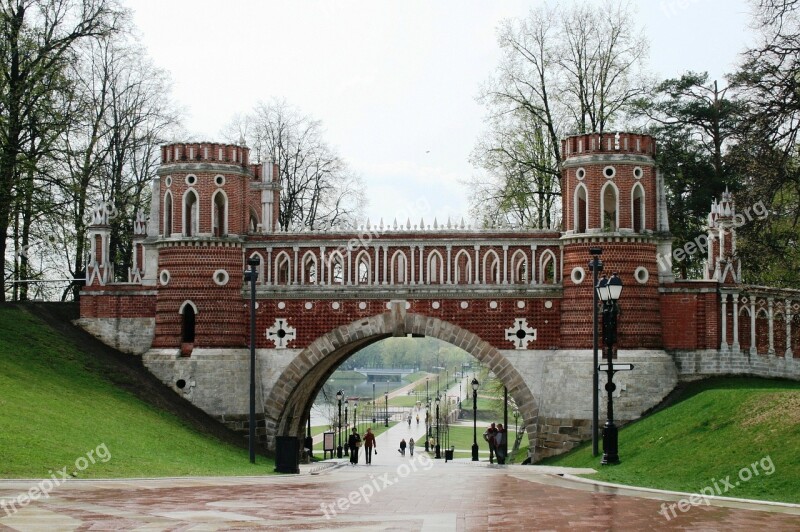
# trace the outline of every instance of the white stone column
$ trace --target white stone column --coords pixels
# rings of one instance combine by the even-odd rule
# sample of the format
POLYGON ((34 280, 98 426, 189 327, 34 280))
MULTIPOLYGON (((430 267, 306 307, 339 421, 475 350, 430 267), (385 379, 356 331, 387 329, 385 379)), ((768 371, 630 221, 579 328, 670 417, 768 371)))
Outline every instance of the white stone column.
POLYGON ((451 269, 451 259, 452 245, 447 244, 449 245, 446 246, 447 252, 447 284, 452 284, 451 269))
POLYGON ((774 341, 774 317, 773 313, 774 303, 774 298, 768 298, 768 319, 769 341, 768 354, 775 356, 774 341))
POLYGON ((385 285, 387 284, 388 259, 388 246, 383 246, 383 254, 384 252, 383 261, 383 279, 382 284, 385 285))
POLYGON ((755 297, 751 295, 750 298, 750 306, 751 328, 751 338, 750 355, 757 355, 756 329, 756 314, 755 297))
POLYGON ((320 246, 320 259, 319 268, 317 273, 318 281, 321 285, 325 286, 327 284, 325 280, 325 253, 326 249, 325 246, 320 246))
POLYGON ((479 255, 480 245, 474 245, 475 255, 475 264, 474 273, 473 284, 479 284, 480 279, 479 272, 479 255))
POLYGON ((377 244, 374 247, 374 274, 373 285, 377 285, 381 283, 379 283, 379 270, 380 252, 380 248, 377 244))
POLYGON ((266 278, 267 284, 271 284, 272 280, 271 273, 272 275, 272 247, 267 247, 267 258, 266 271, 267 269, 266 278))
POLYGON ((424 248, 424 244, 423 246, 419 246, 420 253, 419 262, 419 284, 429 284, 428 277, 425 272, 424 248))
POLYGON ((537 245, 531 245, 531 256, 530 265, 528 273, 529 277, 529 283, 532 285, 536 284, 536 257, 537 245))
POLYGON ((294 257, 294 274, 291 285, 292 284, 298 284, 298 255, 299 249, 298 245, 293 247, 294 257))
POLYGON ((410 277, 409 281, 411 285, 415 285, 415 257, 416 255, 415 250, 415 246, 411 244, 410 248, 410 277))
POLYGON ((785 310, 784 314, 786 322, 786 350, 784 355, 787 360, 793 358, 793 354, 791 346, 791 322, 793 317, 791 313, 791 301, 787 299, 785 302, 785 310))
POLYGON ((727 335, 727 303, 728 293, 721 293, 721 339, 720 350, 724 352, 728 350, 727 335))
POLYGON ((508 282, 508 253, 509 245, 503 245, 503 275, 502 284, 507 286, 508 282))
POLYGON ((738 320, 738 307, 739 293, 732 293, 733 301, 733 339, 732 350, 736 352, 740 352, 740 347, 738 329, 739 325, 738 320))
POLYGON ((352 286, 352 253, 349 245, 347 248, 347 285, 352 286))

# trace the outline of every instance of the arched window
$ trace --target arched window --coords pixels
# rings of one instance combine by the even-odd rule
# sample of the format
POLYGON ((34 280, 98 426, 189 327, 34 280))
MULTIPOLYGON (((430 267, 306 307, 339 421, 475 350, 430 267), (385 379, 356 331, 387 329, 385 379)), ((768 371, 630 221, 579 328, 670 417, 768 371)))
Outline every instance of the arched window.
POLYGON ((356 273, 357 271, 355 282, 360 285, 367 285, 371 284, 371 259, 369 255, 366 251, 361 251, 356 258, 356 273))
POLYGON ((192 301, 185 301, 180 307, 179 312, 182 316, 181 325, 181 344, 192 344, 195 340, 196 316, 197 309, 192 301))
POLYGON ((408 261, 403 251, 398 250, 393 254, 391 261, 391 284, 406 284, 408 277, 407 265, 408 261))
MULTIPOLYGON (((259 259, 259 264, 257 267, 257 284, 263 284, 266 280, 264 276, 265 268, 264 269, 265 263, 264 259, 259 252, 254 252, 248 257, 252 259, 254 257, 259 259)), ((245 264, 245 269, 248 270, 251 268, 245 264)))
POLYGON ((254 233, 258 232, 258 215, 255 209, 252 208, 249 210, 248 229, 249 233, 254 233))
POLYGON ((228 234, 227 225, 227 206, 228 202, 227 197, 224 191, 219 190, 214 193, 212 201, 212 234, 216 237, 220 237, 228 234))
POLYGON ((330 284, 344 284, 344 260, 342 256, 338 251, 333 251, 328 258, 328 271, 330 284))
POLYGON ((164 210, 163 233, 163 237, 170 237, 172 233, 173 221, 173 204, 172 193, 168 191, 165 195, 164 200, 164 210))
POLYGON ((540 284, 557 284, 556 272, 556 259, 554 254, 551 250, 547 250, 541 255, 540 262, 540 284))
POLYGON ((512 256, 511 261, 511 284, 524 284, 528 282, 527 263, 527 258, 523 250, 516 250, 512 256))
POLYGON ((632 190, 632 227, 634 231, 638 233, 643 231, 645 228, 645 195, 643 187, 640 183, 636 183, 632 190))
POLYGON ((500 284, 501 280, 500 273, 500 263, 498 255, 492 250, 490 250, 484 255, 483 264, 483 284, 500 284))
POLYGON ((301 283, 306 284, 317 284, 317 257, 313 252, 308 251, 303 255, 302 264, 302 276, 301 283))
POLYGON ((282 285, 287 285, 291 283, 290 272, 290 260, 288 255, 284 250, 276 257, 275 264, 275 284, 282 285))
POLYGON ((579 184, 575 190, 574 203, 574 231, 577 233, 584 233, 587 231, 588 209, 587 196, 587 192, 586 188, 583 184, 579 184))
POLYGON ((199 210, 198 197, 196 193, 193 189, 188 189, 184 195, 183 210, 183 235, 189 237, 197 235, 199 226, 199 210))
POLYGON ((444 261, 440 253, 436 249, 428 255, 427 274, 426 278, 429 284, 441 284, 444 276, 444 261))
POLYGON ((601 227, 604 232, 616 232, 619 226, 618 211, 618 191, 613 182, 607 182, 601 190, 601 227))
POLYGON ((454 284, 470 284, 472 281, 472 273, 471 260, 468 253, 462 249, 456 254, 455 259, 454 284))

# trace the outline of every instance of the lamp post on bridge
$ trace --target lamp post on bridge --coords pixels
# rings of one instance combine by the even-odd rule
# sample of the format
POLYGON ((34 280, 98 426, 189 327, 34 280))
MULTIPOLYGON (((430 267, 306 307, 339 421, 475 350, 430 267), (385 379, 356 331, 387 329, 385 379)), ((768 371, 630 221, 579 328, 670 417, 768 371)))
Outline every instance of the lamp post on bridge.
POLYGON ((388 391, 385 391, 384 396, 385 394, 385 427, 388 427, 389 425, 388 403, 388 391))
POLYGON ((373 393, 372 408, 372 424, 374 425, 376 422, 376 411, 375 390, 375 384, 373 381, 372 388, 373 393))
POLYGON ((477 442, 477 430, 476 426, 477 418, 477 394, 479 386, 479 381, 474 377, 471 383, 473 391, 473 434, 472 457, 472 461, 479 461, 479 448, 477 442))
POLYGON ((358 433, 360 434, 360 430, 358 430, 358 415, 357 411, 358 407, 358 398, 354 399, 354 404, 353 409, 354 407, 354 414, 353 418, 354 422, 354 426, 356 427, 358 433))
POLYGON ((346 442, 349 434, 348 409, 349 403, 348 397, 344 399, 345 411, 345 431, 344 438, 345 442, 344 447, 344 456, 349 456, 349 452, 348 450, 349 446, 346 442))
POLYGON ((336 395, 338 403, 338 439, 337 454, 337 458, 342 458, 342 443, 341 434, 342 426, 341 422, 342 406, 342 399, 344 395, 343 390, 339 390, 336 395))
MULTIPOLYGON (((599 453, 598 448, 599 403, 598 392, 599 385, 598 358, 598 290, 593 290, 593 373, 592 384, 593 388, 592 393, 592 422, 591 426, 592 436, 592 455, 596 457, 599 453)), ((603 264, 599 257, 603 251, 601 248, 590 248, 589 252, 592 257, 589 263, 589 268, 593 275, 593 286, 598 287, 598 273, 603 270, 603 264)))
POLYGON ((440 396, 437 395, 435 400, 436 410, 436 435, 435 456, 436 460, 441 458, 440 447, 440 429, 439 416, 440 396))

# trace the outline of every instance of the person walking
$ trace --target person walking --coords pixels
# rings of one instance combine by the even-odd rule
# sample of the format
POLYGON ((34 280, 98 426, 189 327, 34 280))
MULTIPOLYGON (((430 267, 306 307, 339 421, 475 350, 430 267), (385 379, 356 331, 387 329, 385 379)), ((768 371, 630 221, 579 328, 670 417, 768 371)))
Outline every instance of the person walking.
POLYGON ((411 456, 413 457, 414 453, 414 450, 415 442, 413 438, 410 438, 408 444, 409 451, 411 456))
POLYGON ((506 439, 507 435, 505 430, 503 424, 498 424, 496 432, 494 436, 495 446, 495 452, 497 459, 497 463, 504 466, 506 459, 506 439))
POLYGON ((417 412, 416 417, 416 423, 418 427, 420 420, 419 415, 417 412))
POLYGON ((489 449, 490 463, 493 463, 495 453, 496 449, 495 442, 494 438, 497 431, 495 423, 491 423, 490 427, 483 433, 484 440, 488 443, 489 449))
POLYGON ((400 446, 399 451, 402 456, 405 456, 405 454, 407 446, 406 440, 403 438, 400 443, 400 446))
POLYGON ((362 440, 355 427, 354 427, 351 434, 348 439, 348 446, 350 450, 350 462, 353 466, 358 464, 358 452, 362 444, 362 440))
POLYGON ((377 449, 376 448, 376 440, 371 428, 367 428, 366 432, 364 436, 363 441, 365 452, 366 464, 371 466, 373 448, 377 449))
POLYGON ((410 413, 409 414, 407 419, 409 430, 411 426, 412 417, 410 413))

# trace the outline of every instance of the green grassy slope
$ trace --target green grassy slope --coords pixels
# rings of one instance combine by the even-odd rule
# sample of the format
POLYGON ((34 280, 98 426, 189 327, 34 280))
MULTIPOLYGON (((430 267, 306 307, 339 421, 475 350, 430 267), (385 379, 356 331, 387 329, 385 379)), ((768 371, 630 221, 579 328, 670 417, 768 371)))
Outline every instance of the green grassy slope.
POLYGON ((109 366, 99 363, 63 335, 57 334, 24 308, 5 306, 0 308, 0 448, 0 478, 46 477, 64 467, 81 478, 210 475, 267 474, 275 468, 272 460, 259 456, 256 465, 249 464, 247 451, 190 428, 179 418, 144 402, 110 381, 109 366))
POLYGON ((724 496, 800 503, 800 382, 744 378, 717 378, 691 384, 679 402, 622 429, 619 434, 619 452, 621 464, 614 466, 600 466, 600 457, 591 457, 591 445, 587 443, 570 453, 544 460, 543 464, 595 468, 600 472, 590 477, 613 482, 696 493, 707 487, 724 496))

